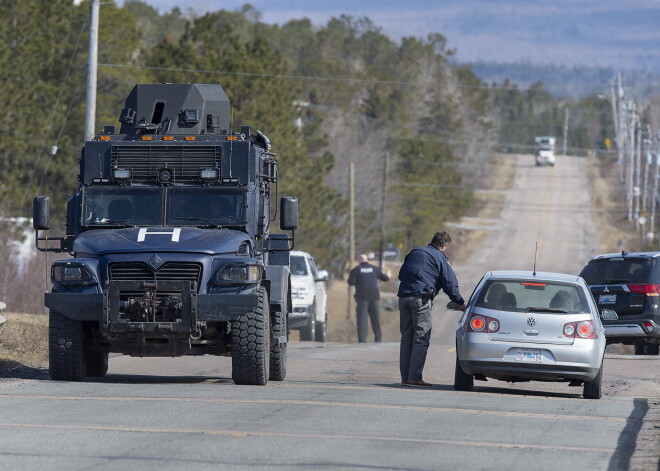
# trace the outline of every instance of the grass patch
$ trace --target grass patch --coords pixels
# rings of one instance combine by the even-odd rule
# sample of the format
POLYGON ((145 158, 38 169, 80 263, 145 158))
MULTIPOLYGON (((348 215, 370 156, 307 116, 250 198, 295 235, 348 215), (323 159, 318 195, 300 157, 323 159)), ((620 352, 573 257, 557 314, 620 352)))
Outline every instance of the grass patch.
POLYGON ((6 375, 25 368, 34 369, 46 368, 48 364, 48 316, 42 315, 5 313, 4 316, 8 321, 0 327, 0 375, 6 375))

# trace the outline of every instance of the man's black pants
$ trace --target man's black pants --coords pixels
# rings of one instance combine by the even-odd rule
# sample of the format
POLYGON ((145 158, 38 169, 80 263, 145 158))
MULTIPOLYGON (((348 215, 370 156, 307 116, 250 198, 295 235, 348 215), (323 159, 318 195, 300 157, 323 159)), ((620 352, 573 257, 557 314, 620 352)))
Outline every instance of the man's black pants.
POLYGON ((356 307, 358 342, 362 343, 367 342, 368 328, 368 318, 370 319, 375 338, 375 342, 380 342, 382 339, 382 335, 380 321, 379 300, 366 300, 356 299, 356 307))

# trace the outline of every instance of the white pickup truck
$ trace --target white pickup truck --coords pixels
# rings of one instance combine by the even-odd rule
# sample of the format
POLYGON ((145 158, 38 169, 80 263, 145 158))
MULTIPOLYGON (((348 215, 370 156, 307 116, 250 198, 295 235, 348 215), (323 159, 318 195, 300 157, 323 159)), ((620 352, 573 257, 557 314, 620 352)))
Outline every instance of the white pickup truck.
POLYGON ((300 339, 304 341, 310 341, 325 342, 327 334, 327 311, 326 306, 327 298, 325 283, 328 279, 328 272, 324 270, 319 270, 313 258, 309 253, 301 251, 291 251, 290 256, 292 311, 288 317, 288 330, 296 329, 300 331, 300 339))

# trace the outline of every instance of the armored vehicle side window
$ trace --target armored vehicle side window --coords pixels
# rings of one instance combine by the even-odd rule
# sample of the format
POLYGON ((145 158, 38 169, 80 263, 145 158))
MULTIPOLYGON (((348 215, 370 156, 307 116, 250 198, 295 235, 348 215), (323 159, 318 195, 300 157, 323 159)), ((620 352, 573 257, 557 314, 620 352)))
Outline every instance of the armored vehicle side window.
POLYGON ((83 203, 83 224, 88 226, 121 224, 132 225, 162 225, 162 199, 161 192, 157 189, 133 188, 91 187, 84 190, 83 203))
POLYGON ((245 202, 245 194, 243 190, 220 188, 168 188, 166 205, 167 213, 166 224, 175 226, 188 225, 197 226, 204 223, 221 226, 229 226, 244 225, 246 213, 245 202))

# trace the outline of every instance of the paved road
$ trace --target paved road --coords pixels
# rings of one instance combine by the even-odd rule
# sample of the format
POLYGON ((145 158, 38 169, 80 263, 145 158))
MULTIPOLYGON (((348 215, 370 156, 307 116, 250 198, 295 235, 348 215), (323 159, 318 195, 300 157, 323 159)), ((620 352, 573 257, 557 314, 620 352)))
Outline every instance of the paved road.
MULTIPOLYGON (((430 390, 414 390, 399 387, 397 343, 355 345, 291 342, 288 380, 259 388, 232 385, 229 358, 195 357, 168 359, 137 359, 120 356, 111 358, 109 375, 102 380, 82 383, 51 382, 44 379, 11 379, 0 382, 0 469, 282 469, 380 470, 531 469, 657 469, 660 449, 660 362, 657 357, 606 356, 603 400, 582 400, 581 389, 562 384, 478 382, 473 392, 457 392, 452 389, 454 360, 453 333, 458 314, 437 308, 435 314, 434 334, 425 376, 436 385, 430 390)), ((598 247, 588 214, 588 198, 580 158, 559 158, 555 168, 532 168, 531 157, 520 157, 515 185, 508 193, 500 229, 493 230, 484 249, 456 268, 466 293, 486 269, 532 267, 535 239, 541 246, 537 269, 575 272, 598 247)))

